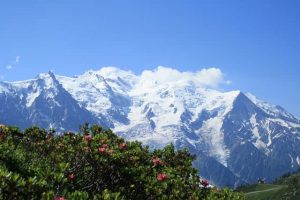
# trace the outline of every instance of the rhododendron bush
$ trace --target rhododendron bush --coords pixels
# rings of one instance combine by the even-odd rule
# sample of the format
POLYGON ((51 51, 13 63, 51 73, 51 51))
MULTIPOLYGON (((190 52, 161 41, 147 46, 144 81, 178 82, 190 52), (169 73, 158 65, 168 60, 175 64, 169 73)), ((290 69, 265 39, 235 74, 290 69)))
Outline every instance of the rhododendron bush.
POLYGON ((174 146, 170 145, 160 150, 151 151, 139 142, 127 142, 117 136, 110 130, 104 130, 100 127, 95 125, 90 127, 86 124, 80 128, 80 133, 67 132, 61 135, 55 134, 53 130, 48 131, 35 127, 28 128, 23 132, 14 127, 0 126, 0 199, 126 199, 242 199, 242 195, 226 190, 217 190, 209 188, 208 184, 201 185, 197 170, 192 167, 193 156, 186 150, 175 151, 174 146))

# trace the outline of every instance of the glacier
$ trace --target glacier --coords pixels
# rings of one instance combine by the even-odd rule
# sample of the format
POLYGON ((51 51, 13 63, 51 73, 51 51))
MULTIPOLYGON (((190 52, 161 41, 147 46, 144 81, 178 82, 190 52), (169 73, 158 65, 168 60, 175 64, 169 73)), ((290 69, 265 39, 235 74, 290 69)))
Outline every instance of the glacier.
POLYGON ((139 75, 132 72, 112 67, 106 67, 99 70, 90 70, 80 75, 69 77, 55 74, 51 72, 40 74, 35 79, 13 82, 0 82, 0 124, 16 125, 22 128, 34 125, 42 126, 47 129, 54 128, 59 131, 70 130, 77 130, 79 125, 87 121, 91 123, 97 123, 112 130, 122 137, 129 140, 138 140, 152 148, 162 148, 169 143, 173 143, 177 149, 188 148, 192 154, 196 155, 194 166, 199 169, 200 175, 207 178, 215 185, 234 187, 240 184, 251 183, 262 177, 269 181, 286 172, 297 170, 300 166, 299 158, 300 154, 300 120, 295 117, 281 107, 260 100, 252 94, 239 91, 219 91, 216 86, 221 83, 228 83, 217 68, 207 69, 196 72, 180 72, 171 68, 159 67, 154 70, 148 70, 139 75))

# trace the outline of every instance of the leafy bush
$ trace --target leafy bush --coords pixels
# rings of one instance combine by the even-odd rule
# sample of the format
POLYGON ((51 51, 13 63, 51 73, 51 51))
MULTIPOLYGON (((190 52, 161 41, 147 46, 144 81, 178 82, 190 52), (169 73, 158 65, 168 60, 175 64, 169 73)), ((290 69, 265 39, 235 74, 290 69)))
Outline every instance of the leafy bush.
POLYGON ((55 136, 53 130, 47 131, 37 127, 31 127, 23 132, 15 127, 0 126, 0 199, 55 199, 59 200, 68 199, 244 199, 243 195, 226 190, 219 190, 207 187, 207 183, 201 185, 197 170, 192 167, 193 156, 186 150, 175 151, 174 146, 170 145, 160 150, 149 151, 148 147, 143 147, 141 143, 136 141, 128 142, 114 134, 111 130, 104 130, 100 127, 95 125, 90 127, 86 124, 80 128, 81 132, 77 134, 70 132, 55 136))

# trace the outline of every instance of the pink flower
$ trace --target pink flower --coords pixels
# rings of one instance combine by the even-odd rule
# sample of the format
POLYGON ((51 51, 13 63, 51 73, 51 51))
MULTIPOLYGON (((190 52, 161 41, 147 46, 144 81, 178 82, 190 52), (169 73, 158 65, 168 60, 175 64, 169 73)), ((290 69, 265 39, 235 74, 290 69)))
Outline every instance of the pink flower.
POLYGON ((168 178, 166 174, 163 173, 159 173, 157 176, 157 180, 159 181, 163 181, 167 179, 168 178))
POLYGON ((103 144, 102 146, 103 148, 107 148, 108 146, 108 144, 103 144))
POLYGON ((127 148, 127 144, 126 143, 123 143, 119 144, 119 149, 122 150, 123 150, 127 148))
POLYGON ((55 197, 54 200, 67 200, 62 196, 57 196, 59 197, 55 197))
POLYGON ((92 140, 92 136, 89 134, 85 135, 84 136, 84 140, 88 142, 92 140))
POLYGON ((106 153, 106 148, 100 147, 98 150, 99 153, 102 154, 106 153))
POLYGON ((201 181, 201 185, 204 187, 207 187, 209 184, 208 180, 205 179, 201 181))
POLYGON ((68 179, 70 180, 74 180, 76 177, 74 173, 72 173, 68 175, 68 179))

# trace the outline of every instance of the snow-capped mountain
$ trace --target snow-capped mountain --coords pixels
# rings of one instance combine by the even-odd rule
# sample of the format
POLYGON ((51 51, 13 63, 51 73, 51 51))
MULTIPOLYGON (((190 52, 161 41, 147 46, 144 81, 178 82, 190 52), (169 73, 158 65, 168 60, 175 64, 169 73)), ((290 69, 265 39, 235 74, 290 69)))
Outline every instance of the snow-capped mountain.
MULTIPOLYGON (((79 125, 86 121, 99 124, 112 129, 121 136, 130 140, 138 140, 153 148, 160 148, 172 142, 177 148, 188 148, 197 157, 194 163, 195 167, 199 168, 201 175, 211 180, 216 185, 233 187, 240 183, 253 182, 262 177, 271 180, 286 172, 300 168, 300 121, 282 108, 262 101, 250 94, 245 94, 239 91, 222 92, 214 89, 208 89, 207 85, 213 86, 217 83, 210 79, 206 78, 208 74, 219 77, 218 69, 213 68, 195 73, 183 72, 160 67, 153 71, 146 71, 139 75, 108 66, 97 71, 89 71, 81 75, 73 77, 59 76, 52 73, 41 74, 35 79, 17 82, 0 82, 0 123, 17 125, 23 128, 33 124, 48 128, 53 127, 59 130, 77 130, 79 125)), ((216 79, 223 81, 221 77, 216 79)))
POLYGON ((94 123, 99 123, 104 122, 101 117, 97 118, 91 113, 79 104, 77 102, 62 86, 55 77, 54 73, 48 72, 50 73, 41 74, 34 79, 10 83, 6 82, 0 82, 0 103, 1 123, 16 125, 22 128, 25 128, 34 125, 38 125, 47 128, 56 128, 59 130, 78 130, 79 124, 82 124, 82 120, 86 118, 88 121, 92 121, 94 123))

